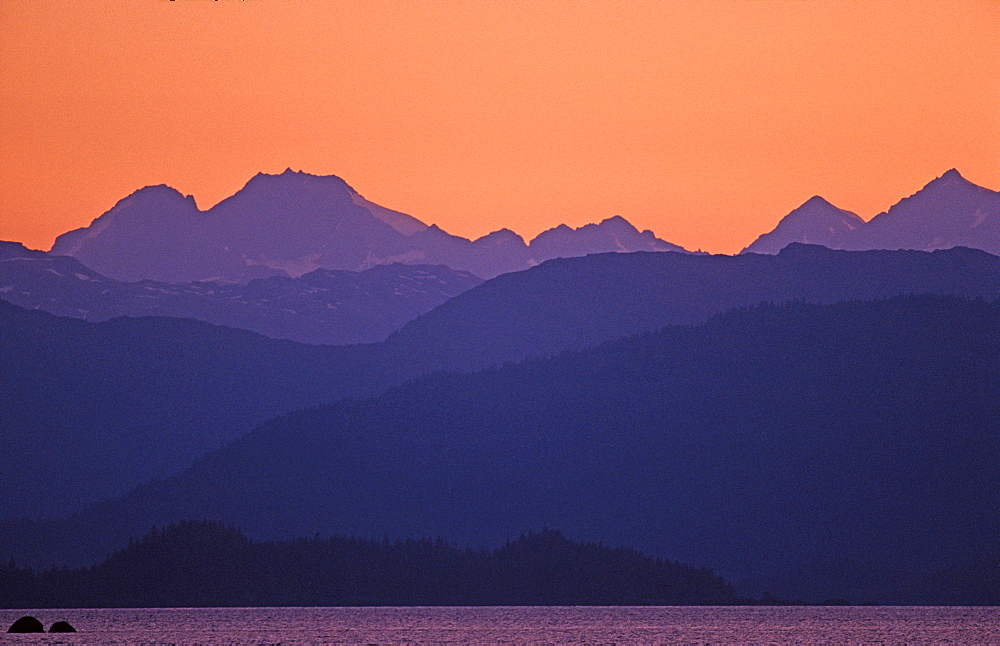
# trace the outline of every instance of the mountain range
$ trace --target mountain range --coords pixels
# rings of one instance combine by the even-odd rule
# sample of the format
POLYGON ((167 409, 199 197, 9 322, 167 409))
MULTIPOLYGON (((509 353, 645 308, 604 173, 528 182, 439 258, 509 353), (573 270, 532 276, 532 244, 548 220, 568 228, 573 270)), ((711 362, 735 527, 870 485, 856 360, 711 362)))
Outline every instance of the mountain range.
POLYGON ((288 170, 279 175, 256 174, 240 191, 206 211, 200 211, 192 198, 164 185, 143 188, 130 195, 85 227, 58 236, 50 253, 72 256, 105 276, 124 281, 152 280, 175 283, 212 280, 244 282, 253 278, 280 275, 296 277, 317 269, 359 271, 381 264, 403 263, 447 266, 485 278, 523 269, 554 257, 613 251, 684 251, 680 247, 658 239, 649 231, 639 232, 623 218, 615 217, 576 230, 563 226, 544 232, 529 244, 505 228, 473 241, 449 234, 436 226, 429 226, 412 217, 368 202, 337 176, 319 176, 288 170))
MULTIPOLYGON (((405 214, 385 208, 366 200, 337 176, 319 176, 288 170, 279 175, 256 174, 239 192, 202 212, 192 198, 164 185, 141 188, 85 227, 58 236, 51 254, 72 256, 106 277, 126 281, 151 280, 170 283, 215 280, 237 282, 277 275, 296 277, 317 269, 356 271, 391 263, 442 265, 487 278, 533 266, 550 259, 614 251, 684 251, 681 247, 656 238, 651 231, 640 232, 619 215, 575 230, 563 224, 542 233, 528 243, 506 228, 473 241, 459 237, 405 214)), ((954 168, 868 222, 816 195, 783 218, 773 231, 759 236, 744 252, 775 253, 794 241, 848 250, 895 249, 931 250, 965 246, 1000 254, 1000 193, 970 183, 954 168)))
MULTIPOLYGON (((28 250, 16 243, 0 243, 0 297, 22 306, 97 321, 120 315, 158 315, 188 317, 307 343, 343 344, 376 342, 485 278, 513 272, 553 259, 607 251, 684 251, 635 228, 620 216, 574 230, 564 225, 543 232, 528 244, 506 228, 474 241, 453 236, 407 215, 370 203, 337 176, 320 177, 288 170, 280 175, 257 175, 236 194, 206 212, 198 210, 193 200, 163 186, 140 189, 86 227, 60 236, 50 254, 28 250)), ((743 252, 774 254, 795 241, 837 249, 933 249, 966 246, 1000 254, 1000 193, 973 185, 953 169, 868 223, 816 196, 781 220, 775 230, 760 237, 743 252)))
POLYGON ((612 339, 656 330, 666 325, 698 323, 727 310, 765 302, 778 303, 797 301, 825 303, 923 293, 948 294, 993 300, 1000 297, 1000 257, 976 250, 960 248, 931 252, 901 251, 840 252, 815 245, 791 244, 776 255, 746 254, 734 256, 666 253, 598 254, 580 258, 556 259, 526 271, 505 274, 467 291, 403 326, 385 342, 385 348, 421 348, 417 356, 408 350, 409 366, 427 365, 428 369, 472 370, 508 361, 590 347, 612 339))
POLYGON ((469 546, 548 525, 588 540, 607 540, 709 567, 785 596, 861 596, 884 602, 910 602, 913 577, 945 572, 952 590, 992 553, 998 507, 995 478, 1000 278, 999 193, 973 185, 952 170, 869 222, 814 196, 737 256, 686 253, 617 217, 576 229, 556 226, 528 243, 507 229, 470 241, 363 199, 341 179, 288 172, 254 177, 240 192, 206 211, 168 186, 138 190, 85 228, 62 235, 49 254, 2 242, 0 248, 0 450, 9 460, 0 474, 0 554, 30 565, 91 564, 154 526, 194 517, 237 523, 255 538, 331 533, 395 537, 440 535, 469 546))
POLYGON ((907 249, 928 251, 963 246, 980 249, 995 254, 1000 254, 1000 193, 972 184, 953 168, 918 191, 867 222, 854 213, 837 208, 819 196, 815 196, 783 218, 774 230, 759 237, 742 252, 775 253, 792 242, 820 244, 829 248, 851 250, 884 249, 888 250, 907 249))

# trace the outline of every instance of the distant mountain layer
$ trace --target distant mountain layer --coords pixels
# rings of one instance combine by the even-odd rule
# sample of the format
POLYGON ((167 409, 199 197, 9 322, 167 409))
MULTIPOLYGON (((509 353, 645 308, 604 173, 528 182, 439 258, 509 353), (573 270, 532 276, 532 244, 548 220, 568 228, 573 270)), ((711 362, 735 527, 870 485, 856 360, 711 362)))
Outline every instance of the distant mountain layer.
MULTIPOLYGON (((582 351, 468 375, 437 375, 415 381, 377 397, 293 413, 264 424, 175 477, 147 485, 67 521, 2 527, 0 543, 20 561, 33 551, 90 547, 97 555, 152 526, 184 518, 211 518, 240 525, 256 538, 341 532, 358 536, 438 536, 467 545, 478 545, 531 528, 558 526, 583 539, 615 542, 734 575, 772 577, 781 570, 827 559, 846 559, 910 573, 927 572, 995 553, 1000 521, 1000 441, 1000 311, 995 304, 934 295, 826 305, 763 306, 729 313, 697 326, 676 327, 582 351)), ((866 589, 864 600, 899 602, 915 598, 913 589, 866 589)))
POLYGON ((380 265, 359 273, 318 269, 297 278, 277 276, 252 280, 245 284, 204 282, 178 284, 149 281, 130 283, 113 280, 89 269, 73 257, 46 255, 10 243, 0 248, 0 298, 19 306, 92 321, 102 321, 118 316, 166 316, 196 319, 224 326, 247 329, 272 337, 303 342, 341 345, 381 341, 405 323, 483 281, 473 275, 443 266, 380 265))
POLYGON ((452 235, 409 216, 368 202, 337 176, 315 176, 289 170, 279 175, 258 174, 234 195, 206 211, 199 210, 192 198, 164 185, 144 188, 125 198, 87 227, 63 234, 56 241, 51 254, 72 256, 104 275, 123 281, 153 280, 172 283, 220 279, 238 281, 277 275, 298 276, 316 269, 359 271, 376 265, 397 263, 443 265, 486 278, 526 268, 552 258, 613 251, 684 251, 679 247, 658 239, 649 231, 640 232, 619 216, 575 230, 563 226, 544 233, 529 245, 506 228, 474 241, 452 235))
POLYGON ((836 208, 818 196, 811 199, 782 219, 774 230, 759 237, 744 252, 773 254, 792 242, 814 243, 837 249, 858 250, 881 249, 911 249, 927 251, 962 246, 984 250, 994 254, 1000 253, 1000 193, 971 184, 953 169, 928 184, 922 189, 866 223, 853 213, 836 208))
MULTIPOLYGON (((870 299, 913 293, 951 294, 992 300, 1000 298, 1000 258, 969 249, 928 252, 846 252, 796 244, 776 255, 706 256, 672 253, 603 254, 551 261, 530 270, 502 276, 471 289, 412 321, 383 343, 352 347, 312 347, 188 320, 161 318, 118 318, 102 323, 90 323, 4 305, 0 309, 0 374, 17 376, 0 380, 0 454, 20 456, 0 473, 0 517, 65 515, 101 498, 120 494, 152 477, 175 473, 206 452, 233 439, 264 419, 293 409, 352 396, 368 396, 422 374, 443 370, 469 371, 520 359, 578 349, 680 323, 696 323, 732 308, 770 302, 870 299)), ((42 258, 42 266, 67 274, 72 258, 42 258)))

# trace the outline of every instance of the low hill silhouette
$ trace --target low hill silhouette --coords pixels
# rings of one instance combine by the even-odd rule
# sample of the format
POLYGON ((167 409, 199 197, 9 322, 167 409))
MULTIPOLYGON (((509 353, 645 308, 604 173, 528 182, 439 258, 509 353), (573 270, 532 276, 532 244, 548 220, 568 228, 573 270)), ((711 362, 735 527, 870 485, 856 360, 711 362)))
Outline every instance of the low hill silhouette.
POLYGON ((293 409, 372 391, 367 373, 354 367, 361 347, 310 346, 185 319, 121 317, 99 324, 21 309, 0 300, 0 411, 0 448, 6 465, 0 471, 0 510, 4 519, 25 515, 44 517, 68 514, 90 502, 117 495, 150 478, 178 472, 206 452, 220 446, 268 418, 293 409))
POLYGON ((464 550, 439 540, 376 541, 342 537, 303 539, 280 542, 251 542, 239 530, 213 523, 188 521, 155 530, 90 569, 56 569, 36 574, 12 564, 0 568, 0 607, 9 608, 296 606, 521 605, 727 605, 741 602, 729 585, 710 571, 650 557, 636 551, 571 541, 554 529, 530 533, 493 550, 464 550))

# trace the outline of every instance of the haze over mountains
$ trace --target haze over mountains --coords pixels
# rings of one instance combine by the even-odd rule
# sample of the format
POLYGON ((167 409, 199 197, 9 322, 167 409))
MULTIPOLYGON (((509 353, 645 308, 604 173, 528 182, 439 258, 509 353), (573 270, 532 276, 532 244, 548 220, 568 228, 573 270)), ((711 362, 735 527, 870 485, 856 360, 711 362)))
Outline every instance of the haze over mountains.
POLYGON ((433 369, 469 370, 517 359, 590 347, 611 339, 656 330, 668 324, 698 323, 727 310, 765 302, 780 303, 796 300, 821 303, 878 298, 920 293, 948 294, 993 300, 1000 297, 1000 258, 981 251, 963 248, 932 252, 888 251, 844 252, 813 245, 792 244, 775 256, 754 254, 732 256, 665 253, 599 254, 581 258, 556 259, 529 270, 500 276, 454 298, 407 324, 385 342, 387 347, 421 347, 421 354, 410 362, 433 360, 433 369))
POLYGON ((365 375, 352 368, 352 348, 308 346, 190 320, 149 317, 135 319, 123 317, 98 324, 21 309, 0 300, 0 450, 10 458, 0 473, 0 517, 66 515, 93 501, 117 495, 143 481, 177 472, 205 453, 220 446, 264 420, 287 411, 364 393, 365 375))
MULTIPOLYGON (((295 277, 317 269, 359 271, 376 265, 395 263, 444 265, 485 278, 526 268, 554 258, 612 251, 684 251, 680 247, 656 238, 651 231, 640 232, 620 216, 574 230, 564 224, 544 232, 529 243, 505 228, 473 241, 458 237, 406 215, 368 202, 337 176, 318 176, 287 170, 279 175, 258 174, 235 194, 206 211, 199 210, 193 199, 165 186, 144 187, 124 199, 88 226, 62 235, 54 243, 52 254, 73 256, 102 275, 123 281, 151 280, 174 283, 213 280, 245 282, 253 278, 280 275, 295 277)), ((1000 254, 1000 193, 971 184, 953 169, 869 222, 816 196, 783 218, 774 230, 762 235, 743 252, 774 253, 793 241, 851 250, 886 249, 930 250, 966 246, 1000 254)))
POLYGON ((188 318, 255 331, 273 338, 338 345, 381 341, 405 323, 482 281, 473 275, 441 266, 392 264, 376 266, 361 272, 317 269, 296 278, 282 276, 254 279, 245 284, 212 282, 168 283, 147 280, 131 283, 110 279, 84 266, 75 258, 31 251, 16 243, 0 243, 0 298, 27 309, 40 309, 60 315, 100 322, 118 316, 167 316, 188 318))
MULTIPOLYGON (((451 235, 411 217, 366 201, 337 176, 320 177, 288 170, 280 175, 257 174, 237 194, 202 213, 191 199, 163 186, 140 189, 86 227, 60 236, 51 253, 31 252, 12 242, 0 246, 0 291, 9 302, 65 315, 101 321, 116 315, 162 315, 188 317, 303 342, 338 344, 381 341, 408 322, 486 278, 522 270, 546 259, 581 256, 604 251, 682 250, 616 217, 574 230, 562 225, 538 235, 529 245, 505 228, 473 242, 451 235), (441 264, 409 268, 424 261, 441 264)), ((963 245, 1000 254, 1000 193, 970 184, 953 169, 868 223, 816 196, 782 219, 774 231, 761 236, 744 251, 774 254, 794 241, 837 249, 940 249, 963 245)))

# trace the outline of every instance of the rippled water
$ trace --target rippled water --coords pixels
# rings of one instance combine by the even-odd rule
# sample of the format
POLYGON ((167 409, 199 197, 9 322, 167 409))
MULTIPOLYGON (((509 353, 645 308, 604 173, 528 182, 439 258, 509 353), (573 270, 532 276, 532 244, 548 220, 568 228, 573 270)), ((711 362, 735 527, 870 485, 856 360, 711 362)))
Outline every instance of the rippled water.
POLYGON ((67 620, 80 631, 75 634, 1 634, 0 642, 18 644, 511 644, 773 644, 817 643, 1000 644, 1000 608, 839 607, 534 607, 434 608, 269 608, 0 610, 1 631, 22 615, 34 615, 47 627, 57 620, 67 620))

